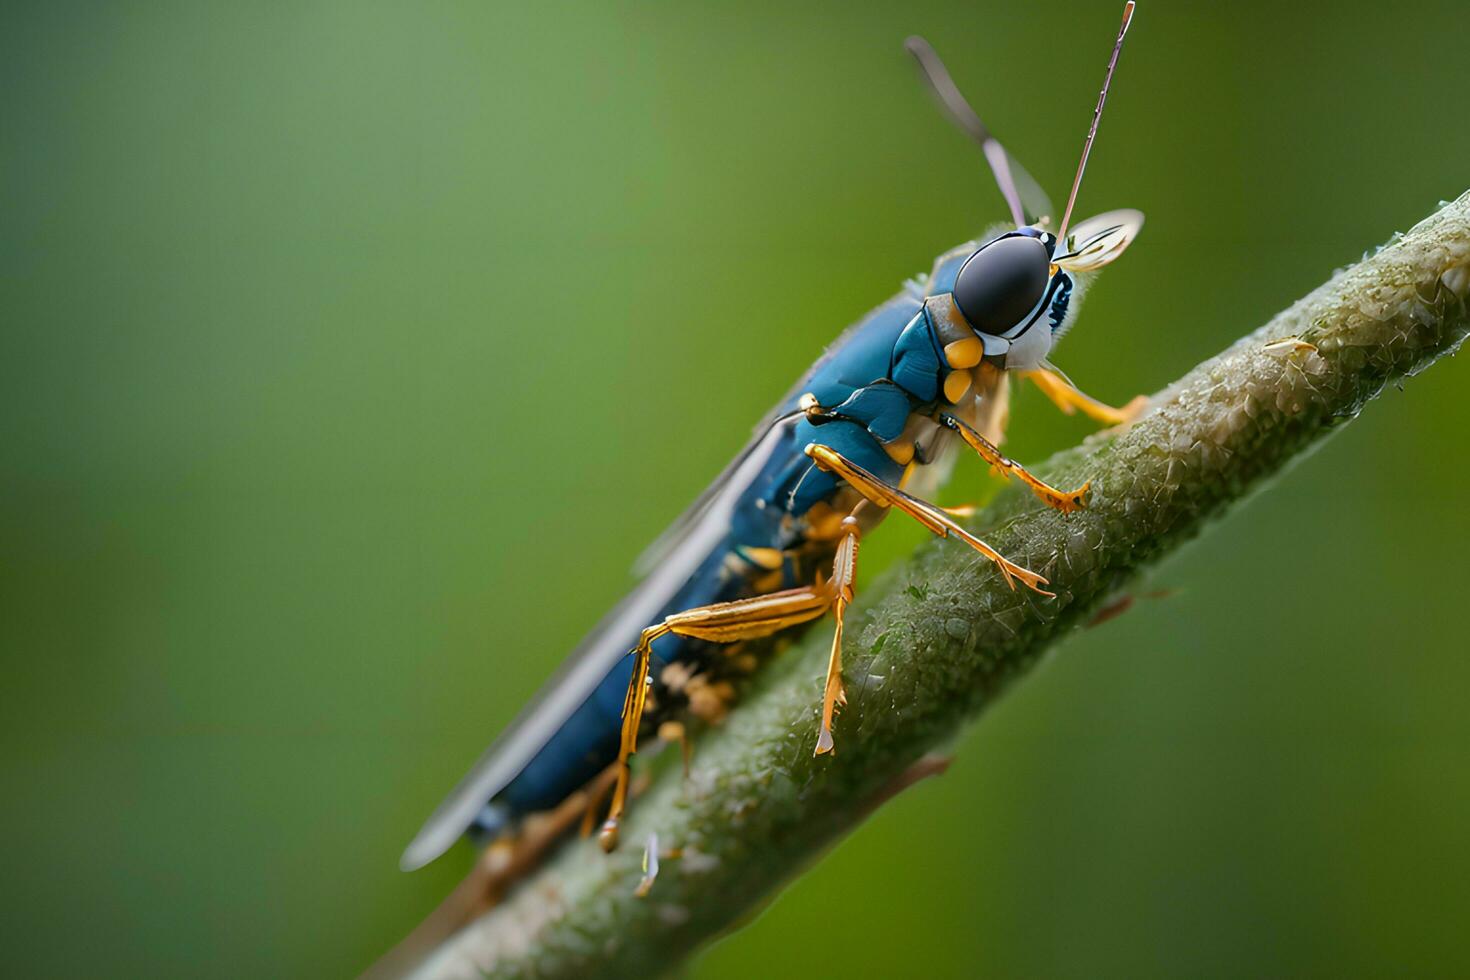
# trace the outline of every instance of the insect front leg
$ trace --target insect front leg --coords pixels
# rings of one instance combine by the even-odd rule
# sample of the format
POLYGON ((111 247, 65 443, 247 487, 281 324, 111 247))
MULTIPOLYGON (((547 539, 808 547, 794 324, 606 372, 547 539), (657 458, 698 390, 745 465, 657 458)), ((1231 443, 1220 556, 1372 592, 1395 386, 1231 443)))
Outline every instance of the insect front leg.
POLYGON ((956 536, 995 564, 1009 586, 1014 589, 1016 579, 1041 595, 1055 595, 1041 588, 1047 581, 1043 576, 1017 565, 962 527, 941 507, 908 494, 857 465, 829 446, 813 443, 805 447, 805 453, 821 468, 841 478, 865 497, 880 507, 894 507, 909 515, 940 537, 956 536))
POLYGON ((957 433, 984 460, 1007 477, 1016 477, 1032 490, 1037 497, 1050 506, 1065 513, 1075 511, 1085 506, 1085 496, 1090 486, 1090 482, 1074 491, 1061 491, 1049 485, 1001 453, 998 448, 973 427, 951 414, 945 413, 938 418, 940 422, 957 433))
POLYGON ((1073 414, 1079 409, 1090 418, 1105 425, 1118 425, 1133 421, 1142 415, 1148 405, 1148 397, 1141 395, 1137 396, 1121 408, 1112 407, 1082 392, 1056 372, 1044 369, 1019 372, 1033 382, 1065 414, 1073 414))
POLYGON ((662 636, 673 634, 718 643, 731 643, 769 636, 789 627, 821 617, 831 607, 833 593, 827 585, 814 585, 728 602, 698 607, 672 614, 659 623, 644 629, 632 654, 635 660, 624 704, 616 782, 608 815, 599 832, 599 842, 606 851, 617 845, 622 816, 625 810, 630 773, 629 759, 635 753, 646 696, 652 643, 662 636))

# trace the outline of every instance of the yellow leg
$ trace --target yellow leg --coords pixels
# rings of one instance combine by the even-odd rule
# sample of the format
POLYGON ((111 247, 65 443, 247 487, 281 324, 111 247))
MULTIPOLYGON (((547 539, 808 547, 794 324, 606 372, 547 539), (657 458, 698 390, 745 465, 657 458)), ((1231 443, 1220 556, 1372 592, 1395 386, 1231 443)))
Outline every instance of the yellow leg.
POLYGON ((835 745, 832 735, 832 720, 837 707, 846 705, 845 689, 842 680, 842 658, 841 654, 845 610, 854 597, 853 583, 855 579, 859 531, 857 518, 850 516, 843 520, 844 534, 839 544, 834 564, 833 576, 829 586, 832 596, 832 607, 836 622, 824 691, 820 730, 814 756, 833 751, 835 745))
POLYGON ((794 625, 823 616, 831 604, 831 592, 825 585, 787 590, 752 598, 694 608, 670 615, 663 622, 645 629, 633 652, 634 666, 624 704, 616 781, 608 816, 599 833, 599 841, 606 851, 617 845, 620 822, 625 809, 630 772, 629 759, 636 751, 646 694, 652 642, 669 633, 720 643, 728 643, 768 636, 794 625))
POLYGON ((1063 413, 1072 414, 1078 409, 1094 420, 1106 425, 1117 425, 1136 420, 1148 406, 1148 398, 1142 395, 1137 396, 1121 408, 1115 408, 1090 397, 1076 388, 1054 371, 1039 369, 1020 373, 1034 383, 1063 413))
MULTIPOLYGON (((1036 477, 1024 468, 1001 453, 998 448, 972 427, 954 416, 946 414, 940 416, 940 421, 955 432, 988 463, 1007 477, 1015 476, 1027 486, 1046 504, 1065 513, 1069 513, 1082 508, 1090 482, 1071 492, 1060 491, 1036 477)), ((954 514, 956 509, 948 509, 949 513, 954 514)))
POLYGON ((896 487, 889 485, 829 447, 814 443, 804 449, 819 467, 840 477, 870 501, 881 507, 895 507, 917 520, 932 532, 941 537, 956 536, 995 564, 1012 589, 1017 578, 1029 588, 1043 595, 1054 595, 1039 587, 1047 582, 1044 577, 1012 562, 963 528, 942 508, 908 494, 896 487))
POLYGON ((590 837, 597 825, 596 820, 598 811, 612 788, 615 780, 616 763, 601 772, 584 791, 586 802, 579 829, 579 836, 583 838, 590 837))

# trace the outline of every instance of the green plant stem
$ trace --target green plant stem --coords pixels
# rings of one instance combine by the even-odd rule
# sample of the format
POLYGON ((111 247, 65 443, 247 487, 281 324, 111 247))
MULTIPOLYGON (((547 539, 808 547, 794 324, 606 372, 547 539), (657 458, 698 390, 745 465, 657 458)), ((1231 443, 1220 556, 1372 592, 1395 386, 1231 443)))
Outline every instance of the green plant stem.
POLYGON ((845 674, 851 702, 838 719, 836 756, 812 757, 830 632, 818 629, 778 659, 722 726, 700 738, 687 781, 671 766, 632 807, 622 849, 607 857, 585 840, 564 847, 500 906, 440 943, 419 977, 651 977, 667 971, 709 939, 735 926, 903 785, 913 765, 1022 676, 1047 648, 1089 617, 1145 566, 1175 548, 1293 458, 1350 419, 1388 383, 1412 374, 1456 348, 1470 328, 1470 197, 1468 192, 1161 392, 1145 417, 1124 431, 1101 433, 1037 468, 1056 486, 1093 484, 1088 509, 1067 516, 1048 509, 1013 486, 970 525, 1001 552, 1049 577, 1056 599, 1008 589, 987 563, 957 541, 932 541, 868 591, 850 613, 845 674), (649 897, 635 898, 643 843, 651 832, 683 856, 667 860, 649 897))

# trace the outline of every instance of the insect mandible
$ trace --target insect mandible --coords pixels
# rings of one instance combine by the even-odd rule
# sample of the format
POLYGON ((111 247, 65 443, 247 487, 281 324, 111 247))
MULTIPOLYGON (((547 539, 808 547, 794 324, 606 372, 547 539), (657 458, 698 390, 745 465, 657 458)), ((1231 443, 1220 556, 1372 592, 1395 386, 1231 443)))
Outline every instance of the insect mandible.
POLYGON ((628 796, 631 758, 642 735, 684 739, 686 721, 717 721, 733 698, 739 680, 762 662, 742 645, 833 614, 836 623, 813 751, 820 755, 834 750, 834 714, 847 701, 842 679, 843 621, 853 597, 859 542, 890 510, 902 511, 937 535, 956 538, 991 561, 1007 583, 1047 595, 1044 577, 1009 560, 959 525, 954 513, 924 499, 963 444, 1001 473, 1021 481, 1045 503, 1065 513, 1085 506, 1088 487, 1059 491, 1000 453, 1010 377, 1030 379, 1065 412, 1079 411, 1107 425, 1127 421, 1142 408, 1141 398, 1118 410, 1084 395, 1048 362, 1048 354, 1073 321, 1087 275, 1117 259, 1144 223, 1137 210, 1113 211, 1070 225, 1071 216, 1134 6, 1128 2, 1065 208, 1054 233, 1047 195, 981 123, 928 43, 914 36, 906 45, 951 120, 978 142, 1009 209, 1012 227, 943 253, 931 269, 843 333, 768 417, 736 459, 640 559, 641 583, 606 616, 433 814, 402 856, 405 871, 426 865, 466 832, 507 849, 506 869, 521 869, 579 818, 588 828, 608 789, 612 797, 598 837, 608 850, 615 845, 628 796), (534 835, 523 833, 527 815, 549 813, 558 817, 534 835))

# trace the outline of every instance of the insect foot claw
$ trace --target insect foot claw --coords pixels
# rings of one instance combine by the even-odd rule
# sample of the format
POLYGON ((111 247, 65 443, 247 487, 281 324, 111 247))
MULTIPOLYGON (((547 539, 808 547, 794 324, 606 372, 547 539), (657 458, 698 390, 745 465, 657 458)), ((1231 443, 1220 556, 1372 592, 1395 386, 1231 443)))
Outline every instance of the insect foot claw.
POLYGON ((1010 582, 1012 578, 1018 579, 1030 589, 1044 596, 1054 597, 1055 593, 1050 592, 1041 588, 1042 585, 1049 584, 1047 579, 1039 574, 1031 571, 1002 558, 1001 570, 1006 576, 1008 584, 1014 589, 1014 584, 1010 582))
POLYGON ((1090 488, 1090 480, 1080 488, 1071 492, 1064 492, 1055 497, 1047 497, 1046 502, 1055 509, 1063 513, 1071 513, 1086 508, 1086 497, 1090 488))
POLYGON ((610 818, 603 823, 598 834, 598 843, 604 852, 610 852, 616 848, 619 840, 619 821, 610 818))
POLYGON ((830 730, 826 725, 822 725, 814 752, 814 756, 818 756, 832 752, 836 746, 830 730))

